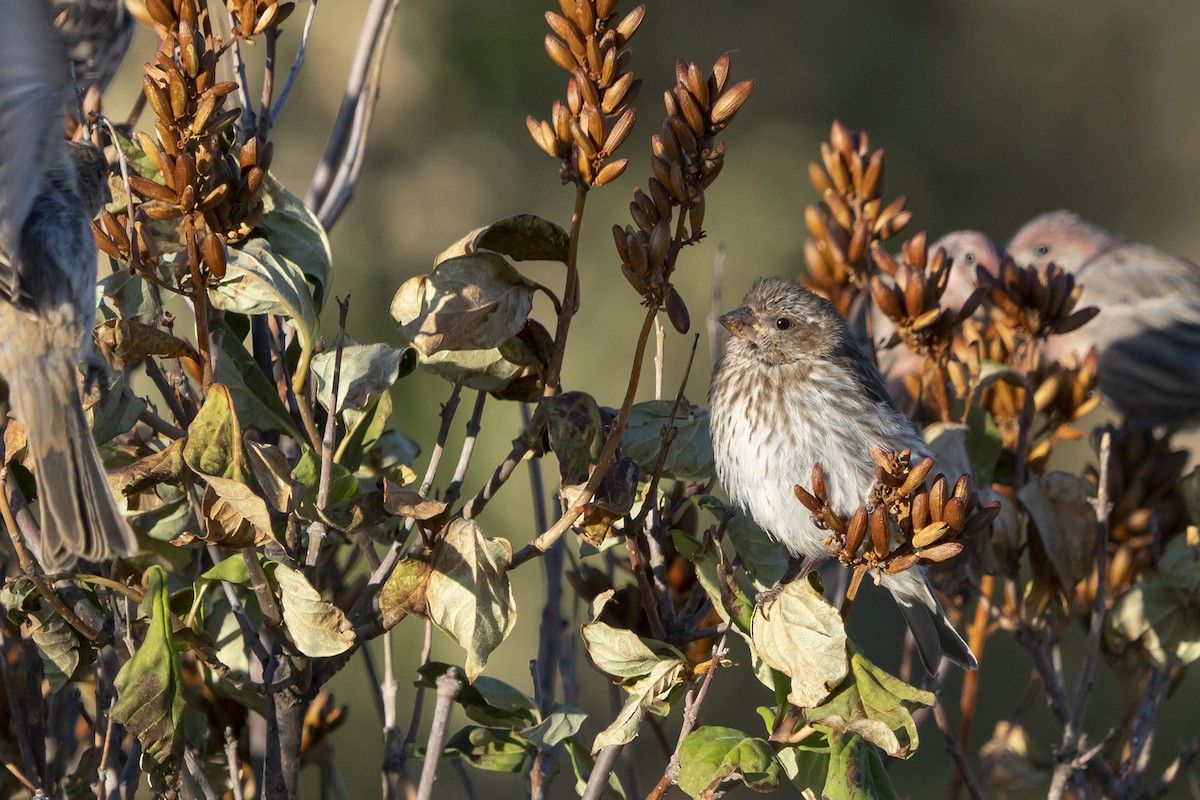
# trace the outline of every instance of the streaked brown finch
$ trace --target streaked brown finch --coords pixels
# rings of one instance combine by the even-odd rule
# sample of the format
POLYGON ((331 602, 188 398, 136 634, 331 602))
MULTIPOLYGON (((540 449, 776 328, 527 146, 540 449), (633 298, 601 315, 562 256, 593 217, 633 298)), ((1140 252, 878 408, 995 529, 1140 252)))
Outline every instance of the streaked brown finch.
POLYGON ((48 572, 67 567, 79 556, 91 562, 136 550, 136 541, 111 492, 81 403, 78 365, 90 355, 95 308, 97 249, 89 221, 101 207, 107 163, 92 145, 63 141, 63 113, 70 95, 67 60, 58 34, 50 22, 48 4, 39 0, 0 0, 0 195, 0 372, 7 382, 13 409, 25 428, 28 448, 36 476, 41 523, 40 562, 48 572))
MULTIPOLYGON (((822 541, 828 536, 796 498, 792 487, 806 482, 817 462, 824 469, 832 510, 848 516, 869 499, 877 468, 869 453, 873 446, 895 451, 910 448, 915 459, 930 455, 922 438, 889 398, 877 369, 857 345, 843 317, 829 302, 794 283, 765 277, 754 284, 741 306, 721 317, 721 324, 731 332, 710 387, 710 417, 718 477, 733 501, 794 555, 816 560, 830 555, 822 541)), ((895 574, 880 574, 880 583, 891 592, 911 630, 925 668, 935 672, 942 656, 961 666, 974 669, 978 663, 936 599, 920 566, 895 574)))

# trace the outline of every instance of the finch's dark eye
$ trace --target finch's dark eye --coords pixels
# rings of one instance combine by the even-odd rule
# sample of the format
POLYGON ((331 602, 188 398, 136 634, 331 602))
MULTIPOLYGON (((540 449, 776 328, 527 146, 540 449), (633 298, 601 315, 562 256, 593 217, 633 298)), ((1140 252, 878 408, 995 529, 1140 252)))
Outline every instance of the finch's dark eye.
POLYGON ((1044 256, 1048 254, 1051 248, 1047 245, 1039 245, 1035 251, 1038 256, 1044 256))
POLYGON ((964 257, 965 263, 969 265, 975 263, 976 259, 973 253, 967 253, 964 257))
POLYGON ((775 323, 777 328, 780 330, 785 330, 789 329, 792 325, 792 321, 788 318, 778 318, 775 323))

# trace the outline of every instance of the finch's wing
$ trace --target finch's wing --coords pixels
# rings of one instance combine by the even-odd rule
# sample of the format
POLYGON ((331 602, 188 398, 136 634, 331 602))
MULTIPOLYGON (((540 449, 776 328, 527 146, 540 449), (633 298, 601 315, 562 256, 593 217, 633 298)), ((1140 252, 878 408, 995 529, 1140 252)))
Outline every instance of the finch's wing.
POLYGON ((833 360, 851 373, 856 380, 856 384, 875 402, 895 410, 894 404, 890 398, 878 368, 872 359, 866 357, 857 343, 848 337, 839 352, 834 354, 833 360))
MULTIPOLYGON (((58 35, 49 16, 49 4, 42 0, 0 0, 0 249, 8 253, 11 262, 19 263, 20 231, 43 184, 43 178, 56 159, 60 159, 64 109, 69 79, 67 64, 58 35)), ((14 279, 10 266, 4 273, 10 285, 14 279)))

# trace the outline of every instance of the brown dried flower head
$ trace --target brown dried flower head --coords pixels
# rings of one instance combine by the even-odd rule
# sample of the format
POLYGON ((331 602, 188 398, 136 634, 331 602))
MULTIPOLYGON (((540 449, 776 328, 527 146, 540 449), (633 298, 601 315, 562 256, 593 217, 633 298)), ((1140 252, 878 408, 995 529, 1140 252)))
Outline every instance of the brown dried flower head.
POLYGON ((866 257, 878 243, 897 234, 911 220, 911 213, 905 210, 906 200, 902 195, 885 207, 883 203, 884 150, 871 151, 867 134, 850 130, 835 120, 828 142, 821 143, 821 160, 809 164, 809 179, 821 196, 819 203, 806 207, 805 220, 810 239, 805 242, 804 251, 809 273, 802 283, 831 300, 843 314, 847 312, 855 295, 868 288, 869 266, 866 257))
POLYGON ((667 115, 660 133, 652 137, 652 175, 647 182, 648 191, 636 190, 629 209, 635 226, 613 226, 614 239, 626 279, 652 305, 666 302, 676 328, 686 330, 686 309, 669 283, 679 249, 704 237, 705 191, 723 168, 725 145, 714 138, 729 124, 751 94, 754 84, 750 79, 731 85, 729 78, 730 59, 727 54, 719 58, 708 75, 694 63, 676 62, 676 88, 663 94, 667 115), (681 208, 680 220, 673 222, 674 208, 681 208))
POLYGON ((563 183, 575 183, 583 188, 609 183, 623 173, 628 159, 609 160, 632 130, 636 115, 631 105, 642 83, 626 70, 632 53, 625 46, 639 27, 645 14, 645 6, 639 6, 623 17, 614 11, 615 0, 560 0, 562 15, 546 11, 546 20, 553 32, 545 36, 545 49, 553 62, 569 73, 566 105, 556 99, 549 120, 537 120, 530 115, 526 121, 531 137, 547 154, 562 161, 563 183))
POLYGON ((913 464, 910 450, 894 452, 872 447, 871 455, 876 464, 876 480, 868 503, 855 510, 848 520, 834 512, 828 505, 828 490, 822 468, 818 464, 813 470, 811 491, 797 485, 793 491, 818 524, 831 532, 824 543, 845 566, 895 574, 916 566, 937 563, 958 555, 964 547, 964 539, 985 530, 999 512, 999 503, 981 504, 972 487, 969 475, 960 477, 951 489, 945 477, 939 474, 927 490, 925 484, 935 465, 930 457, 913 464))

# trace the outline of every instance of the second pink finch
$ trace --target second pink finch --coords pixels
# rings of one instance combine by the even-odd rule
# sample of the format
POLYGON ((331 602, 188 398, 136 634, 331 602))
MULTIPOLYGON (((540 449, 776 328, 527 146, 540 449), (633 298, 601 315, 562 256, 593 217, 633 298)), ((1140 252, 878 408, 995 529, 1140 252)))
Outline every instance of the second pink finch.
POLYGON ((1072 351, 1081 355, 1095 345, 1099 358, 1098 380, 1101 392, 1131 421, 1146 426, 1165 425, 1174 428, 1198 421, 1200 412, 1200 267, 1149 245, 1127 241, 1067 211, 1054 211, 1035 218, 1018 229, 1007 248, 1017 264, 1043 266, 1053 263, 1073 274, 1084 287, 1079 304, 1100 307, 1096 320, 1070 333, 1050 338, 1045 353, 1060 360, 1072 351))

